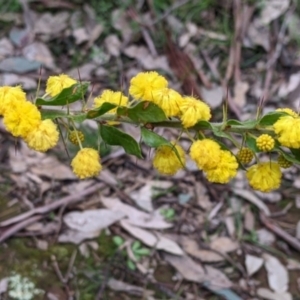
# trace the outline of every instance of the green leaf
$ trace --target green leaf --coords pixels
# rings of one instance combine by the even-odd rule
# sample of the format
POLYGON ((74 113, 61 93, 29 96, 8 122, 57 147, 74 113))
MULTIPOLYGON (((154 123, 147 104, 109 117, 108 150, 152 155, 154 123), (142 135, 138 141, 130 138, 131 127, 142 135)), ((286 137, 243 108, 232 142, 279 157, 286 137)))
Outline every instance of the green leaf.
POLYGON ((280 117, 288 115, 287 113, 278 111, 273 111, 275 112, 271 112, 265 115, 260 119, 258 124, 261 126, 272 126, 280 117))
POLYGON ((131 248, 132 248, 133 251, 136 251, 139 247, 140 249, 141 245, 140 241, 134 241, 134 243, 133 243, 131 248))
POLYGON ((86 119, 86 114, 84 113, 74 115, 68 114, 65 112, 61 111, 57 111, 53 110, 54 111, 45 110, 41 110, 42 119, 44 120, 46 119, 50 119, 52 120, 58 118, 67 118, 72 119, 76 122, 81 123, 86 119))
POLYGON ((300 149, 298 149, 290 148, 290 150, 294 156, 295 158, 298 162, 299 164, 300 160, 300 149))
POLYGON ((118 236, 114 236, 112 240, 113 240, 114 244, 118 246, 118 247, 124 244, 124 239, 122 237, 118 236))
POLYGON ((144 127, 142 127, 141 130, 142 141, 150 147, 155 148, 157 148, 161 146, 168 146, 172 148, 183 167, 184 167, 184 164, 182 162, 177 149, 174 146, 174 145, 163 137, 159 135, 154 132, 149 130, 144 127))
POLYGON ((256 143, 256 139, 254 137, 247 135, 246 138, 245 142, 248 148, 252 150, 255 154, 256 153, 261 151, 257 148, 256 143))
POLYGON ((203 121, 200 121, 194 125, 195 128, 200 130, 211 129, 212 127, 211 123, 210 123, 207 121, 201 120, 203 121))
POLYGON ((78 100, 83 99, 83 97, 87 90, 89 85, 89 82, 81 82, 83 83, 78 83, 73 85, 70 87, 64 89, 57 95, 47 100, 46 100, 42 98, 37 98, 36 103, 36 105, 60 106, 63 106, 77 101, 78 100))
POLYGON ((93 110, 88 111, 87 116, 88 119, 93 119, 102 115, 108 112, 112 109, 118 106, 115 104, 114 104, 108 102, 104 102, 100 107, 92 109, 93 110))
POLYGON ((156 148, 157 148, 164 145, 172 147, 174 146, 167 140, 163 137, 159 135, 154 132, 149 130, 144 127, 142 127, 141 130, 142 139, 146 145, 147 144, 149 147, 156 148))
POLYGON ((140 248, 136 250, 135 249, 134 254, 137 255, 142 256, 146 256, 150 255, 151 251, 149 249, 145 248, 140 248))
POLYGON ((141 150, 139 145, 134 138, 120 130, 112 126, 105 125, 101 125, 100 128, 100 133, 103 140, 103 141, 109 145, 116 146, 122 146, 127 154, 135 155, 139 158, 143 158, 142 155, 141 150))
POLYGON ((128 259, 127 262, 127 267, 131 270, 133 271, 136 270, 136 266, 134 262, 132 260, 128 259))
POLYGON ((135 122, 142 123, 152 123, 159 122, 167 120, 167 118, 164 112, 160 107, 155 104, 151 102, 143 101, 134 106, 129 108, 121 107, 117 110, 118 115, 126 116, 135 122))
POLYGON ((248 129, 251 128, 255 128, 255 127, 257 124, 258 123, 257 120, 254 120, 240 121, 232 119, 228 120, 227 120, 226 124, 227 128, 229 125, 229 127, 234 126, 244 127, 248 129))
POLYGON ((274 150, 278 152, 285 158, 285 159, 293 163, 298 164, 300 163, 300 156, 298 160, 295 156, 294 156, 289 153, 284 152, 282 149, 278 148, 274 150))

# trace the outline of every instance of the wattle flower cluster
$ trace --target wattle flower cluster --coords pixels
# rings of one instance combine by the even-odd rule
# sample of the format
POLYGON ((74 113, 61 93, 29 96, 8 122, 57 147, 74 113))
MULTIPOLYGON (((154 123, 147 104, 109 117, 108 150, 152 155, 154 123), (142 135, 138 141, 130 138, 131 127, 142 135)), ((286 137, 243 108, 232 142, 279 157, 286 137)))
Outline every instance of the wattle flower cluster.
MULTIPOLYGON (((208 105, 202 101, 190 95, 181 95, 170 87, 166 79, 155 71, 139 73, 131 79, 128 93, 119 91, 105 90, 93 100, 93 107, 89 109, 84 105, 80 113, 84 118, 98 118, 99 130, 95 138, 111 145, 120 145, 124 147, 125 151, 138 157, 142 156, 140 146, 134 139, 112 125, 119 125, 120 121, 134 123, 141 127, 143 141, 150 146, 155 148, 153 163, 154 168, 160 173, 166 175, 173 175, 185 167, 187 155, 192 159, 210 182, 226 184, 236 176, 239 166, 246 170, 246 176, 251 187, 264 192, 268 192, 280 186, 282 176, 281 168, 289 168, 293 162, 298 162, 295 151, 300 150, 300 116, 294 111, 287 108, 279 109, 264 120, 259 118, 253 122, 236 122, 232 120, 226 120, 222 123, 209 123, 211 116, 211 111, 208 105), (169 123, 181 127, 182 133, 186 133, 192 143, 187 154, 180 146, 180 139, 170 142, 148 129, 154 128, 161 119, 163 124, 169 123), (226 137, 239 149, 235 156, 224 143, 217 141, 220 137, 226 137), (265 162, 260 161, 259 154, 269 155, 275 151, 278 155, 277 160, 272 160, 265 162), (219 137, 215 139, 206 136, 207 128, 219 137), (237 124, 233 133, 241 135, 240 142, 229 130, 237 124), (148 106, 152 107, 152 113, 146 118, 148 106), (146 143, 145 132, 152 137, 146 143), (195 135, 191 137, 190 131, 194 131, 195 135), (130 147, 126 147, 126 142, 131 143, 130 147)), ((0 89, 0 114, 3 118, 3 122, 6 128, 13 136, 23 138, 29 147, 37 151, 44 152, 52 148, 57 144, 59 137, 57 126, 51 119, 43 119, 43 110, 26 99, 26 95, 20 86, 12 87, 3 85, 0 89)), ((58 123, 67 128, 67 136, 70 142, 80 148, 72 160, 71 165, 76 176, 81 179, 97 176, 102 169, 99 151, 94 149, 83 146, 86 141, 83 132, 76 129, 74 114, 70 113, 68 108, 67 114, 57 115, 58 123)), ((79 83, 74 79, 64 74, 56 76, 50 76, 46 84, 46 93, 42 98, 36 100, 38 104, 67 105, 82 98, 82 91, 86 92, 88 85, 79 83)))
POLYGON ((23 138, 29 147, 37 151, 44 152, 53 147, 57 144, 59 137, 56 125, 50 120, 42 120, 40 111, 38 109, 34 104, 26 100, 26 95, 23 91, 20 86, 14 87, 4 86, 0 88, 0 112, 3 117, 3 122, 7 130, 14 136, 23 138))
POLYGON ((152 71, 153 72, 146 72, 140 73, 131 79, 130 83, 129 92, 131 96, 140 101, 149 101, 154 103, 160 107, 163 110, 167 117, 176 117, 180 118, 182 125, 186 128, 194 126, 198 122, 202 120, 209 121, 211 117, 211 114, 209 106, 203 102, 191 96, 182 97, 179 93, 172 89, 168 88, 168 84, 167 80, 156 72, 152 71))

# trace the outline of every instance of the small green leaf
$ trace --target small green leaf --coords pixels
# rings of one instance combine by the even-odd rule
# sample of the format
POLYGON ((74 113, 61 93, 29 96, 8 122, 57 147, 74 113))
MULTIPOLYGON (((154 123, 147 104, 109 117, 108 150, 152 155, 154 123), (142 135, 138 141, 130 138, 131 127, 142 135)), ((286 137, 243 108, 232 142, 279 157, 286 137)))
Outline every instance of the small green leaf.
POLYGON ((88 119, 93 119, 102 115, 108 112, 112 109, 116 107, 118 105, 107 102, 104 102, 100 107, 92 109, 93 110, 88 111, 87 116, 88 119))
POLYGON ((211 123, 210 123, 207 121, 201 120, 203 121, 200 121, 194 125, 195 128, 200 130, 211 129, 212 127, 211 123))
POLYGON ((133 252, 134 251, 141 247, 141 245, 140 241, 134 241, 134 244, 133 242, 131 249, 132 247, 133 252))
POLYGON ((278 152, 287 160, 295 164, 299 164, 300 163, 300 159, 298 159, 293 155, 289 153, 284 152, 282 149, 278 148, 277 150, 276 148, 277 152, 278 152))
POLYGON ((114 236, 112 240, 113 240, 114 244, 118 246, 118 247, 124 244, 124 239, 122 237, 118 236, 114 236))
POLYGON ((81 123, 86 119, 86 114, 84 113, 74 115, 72 114, 67 114, 66 112, 53 110, 54 111, 48 110, 41 110, 42 119, 44 120, 46 119, 50 119, 52 120, 58 118, 67 118, 72 119, 76 122, 81 123))
POLYGON ((163 137, 154 132, 149 130, 144 127, 142 127, 141 130, 142 139, 146 145, 147 144, 149 147, 156 148, 157 148, 164 145, 172 147, 174 146, 167 140, 163 137))
POLYGON ((135 122, 142 123, 152 123, 159 122, 167 120, 167 118, 164 112, 160 107, 155 104, 151 102, 143 101, 132 107, 128 108, 120 107, 117 112, 119 116, 120 115, 126 116, 135 122))
POLYGON ((231 120, 227 120, 226 125, 227 126, 235 126, 244 127, 248 129, 252 128, 256 128, 255 127, 257 124, 258 123, 257 120, 237 121, 239 120, 229 119, 231 120))
POLYGON ((140 248, 135 251, 134 252, 135 255, 143 256, 147 256, 150 255, 151 251, 149 249, 145 248, 140 248))
POLYGON ((257 147, 256 143, 256 139, 254 137, 247 135, 246 138, 245 142, 246 142, 247 147, 253 151, 255 153, 260 152, 260 151, 257 147))
POLYGON ((127 267, 131 270, 133 271, 136 270, 136 266, 134 262, 132 260, 128 259, 127 262, 127 267))
POLYGON ((141 130, 142 139, 144 143, 153 148, 157 148, 161 146, 168 146, 172 148, 183 167, 184 167, 184 164, 183 164, 179 155, 178 151, 174 145, 163 137, 159 135, 154 132, 149 130, 144 127, 142 127, 141 130))
POLYGON ((89 82, 81 82, 83 83, 78 83, 73 85, 70 87, 64 89, 57 95, 47 100, 46 100, 42 98, 37 98, 36 101, 36 105, 60 106, 63 106, 77 101, 78 100, 83 99, 83 97, 87 90, 89 85, 89 82))
POLYGON ((298 149, 290 148, 290 150, 295 157, 296 159, 300 161, 300 149, 298 149))
POLYGON ((272 126, 280 117, 288 115, 287 113, 278 111, 273 111, 275 112, 271 112, 263 116, 259 121, 259 126, 272 126))
POLYGON ((137 156, 139 158, 143 158, 142 155, 141 150, 139 145, 134 138, 120 130, 112 126, 105 125, 101 125, 100 128, 100 134, 103 140, 103 141, 109 145, 115 146, 119 146, 123 147, 126 153, 129 154, 137 156))

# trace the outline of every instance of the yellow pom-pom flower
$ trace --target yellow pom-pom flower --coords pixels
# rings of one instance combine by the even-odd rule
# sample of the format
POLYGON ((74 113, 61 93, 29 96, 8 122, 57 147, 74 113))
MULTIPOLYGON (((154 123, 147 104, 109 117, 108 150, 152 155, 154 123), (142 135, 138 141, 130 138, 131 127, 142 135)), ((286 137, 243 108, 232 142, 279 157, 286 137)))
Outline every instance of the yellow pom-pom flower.
POLYGON ((41 121, 41 115, 39 111, 35 105, 30 102, 26 101, 17 103, 17 105, 13 105, 12 109, 6 111, 4 117, 3 121, 6 128, 13 136, 18 137, 26 138, 28 134, 34 130, 40 125, 41 121))
POLYGON ((287 160, 281 153, 278 158, 278 163, 280 167, 286 169, 292 166, 293 164, 292 162, 287 160))
POLYGON ((296 112, 289 108, 277 108, 279 109, 275 109, 277 110, 275 111, 284 112, 296 118, 297 116, 298 118, 298 114, 296 112))
POLYGON ((50 76, 47 81, 46 86, 46 93, 53 97, 59 94, 62 90, 71 86, 77 83, 77 81, 69 76, 65 74, 61 74, 57 76, 50 76))
POLYGON ((153 95, 152 95, 155 90, 159 90, 167 87, 168 83, 166 79, 154 71, 150 71, 152 72, 143 72, 139 73, 134 77, 131 79, 130 83, 129 92, 135 99, 139 100, 152 101, 153 99, 153 95))
POLYGON ((264 192, 269 192, 272 190, 279 188, 281 181, 282 174, 280 168, 279 164, 276 162, 262 162, 264 163, 259 163, 252 166, 247 170, 246 175, 247 178, 251 187, 254 189, 264 192))
POLYGON ((97 176, 102 169, 102 167, 100 161, 100 157, 99 153, 95 149, 89 148, 82 148, 76 155, 73 159, 71 163, 71 164, 73 171, 78 178, 83 179, 92 177, 97 176))
POLYGON ((223 184, 228 183, 231 179, 235 177, 237 173, 238 165, 236 158, 229 151, 221 150, 220 159, 219 163, 215 168, 207 170, 205 173, 206 177, 207 177, 208 181, 215 183, 219 183, 223 184))
POLYGON ((190 156, 196 163, 199 168, 205 171, 206 170, 212 169, 216 167, 219 163, 221 154, 221 150, 219 144, 214 141, 210 139, 205 139, 201 140, 198 140, 194 142, 191 146, 190 151, 190 156))
POLYGON ((47 119, 41 122, 38 127, 33 130, 29 132, 25 139, 29 147, 35 150, 40 152, 44 152, 54 147, 58 143, 59 137, 59 132, 58 132, 56 124, 51 121, 53 120, 47 119))
MULTIPOLYGON (((127 106, 128 102, 128 97, 127 97, 120 92, 121 91, 116 92, 107 89, 102 92, 102 94, 94 99, 94 107, 96 108, 102 106, 103 103, 107 102, 118 105, 119 106, 127 106)), ((112 109, 108 112, 113 114, 116 113, 117 107, 112 109)))
POLYGON ((266 152, 270 151, 274 148, 275 144, 275 141, 272 136, 271 136, 267 134, 261 134, 256 140, 256 145, 259 150, 266 152))
POLYGON ((209 106, 205 103, 193 97, 184 97, 182 102, 180 106, 181 116, 182 125, 186 128, 194 126, 198 121, 203 120, 207 121, 211 118, 211 114, 209 106))
POLYGON ((291 148, 300 148, 300 118, 298 117, 295 118, 291 116, 284 116, 279 118, 279 120, 274 123, 273 127, 275 132, 278 136, 278 140, 281 144, 283 146, 291 148))
POLYGON ((84 135, 82 131, 76 130, 77 131, 73 130, 69 132, 68 138, 72 144, 73 143, 75 145, 79 145, 79 144, 78 137, 81 143, 82 142, 84 141, 84 135))
POLYGON ((248 148, 243 147, 242 150, 241 148, 237 154, 237 157, 242 164, 247 164, 251 162, 254 156, 254 154, 252 150, 248 148))
POLYGON ((182 103, 183 99, 181 95, 179 93, 172 89, 166 88, 158 90, 154 91, 153 90, 152 96, 153 94, 153 102, 159 106, 165 113, 167 117, 169 117, 176 116, 180 114, 180 107, 182 103))
POLYGON ((153 164, 154 168, 158 170, 159 173, 166 175, 173 175, 178 171, 184 167, 185 163, 185 155, 184 151, 181 146, 172 142, 172 145, 176 148, 178 155, 178 157, 176 154, 173 148, 174 147, 167 146, 165 145, 158 147, 155 153, 153 160, 153 164))
POLYGON ((5 111, 8 110, 12 109, 12 106, 20 102, 25 102, 26 100, 26 95, 25 93, 20 86, 13 87, 9 86, 4 86, 0 87, 0 115, 4 115, 5 111))

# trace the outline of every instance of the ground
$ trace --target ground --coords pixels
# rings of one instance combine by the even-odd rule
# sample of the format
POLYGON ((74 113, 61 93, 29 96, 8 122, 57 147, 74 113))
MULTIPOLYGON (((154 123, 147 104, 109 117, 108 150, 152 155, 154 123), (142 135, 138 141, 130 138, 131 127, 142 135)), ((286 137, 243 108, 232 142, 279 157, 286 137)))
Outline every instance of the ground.
MULTIPOLYGON (((0 299, 184 299, 188 300, 241 299, 300 299, 300 234, 299 169, 296 164, 284 171, 280 188, 269 193, 257 192, 250 188, 242 169, 228 185, 210 183, 191 160, 174 176, 161 176, 152 166, 154 151, 142 142, 141 149, 142 159, 135 157, 137 149, 108 145, 110 136, 99 145, 103 169, 98 177, 81 181, 74 176, 70 166, 71 160, 79 149, 66 138, 66 128, 71 124, 66 121, 67 125, 60 129, 63 137, 56 147, 45 154, 30 150, 22 140, 12 137, 1 122, 0 131, 1 142, 0 155, 0 299)), ((87 107, 91 107, 94 98, 105 89, 120 91, 127 95, 131 78, 139 72, 155 70, 168 79, 169 86, 182 94, 191 95, 206 102, 210 106, 213 122, 221 122, 227 106, 227 116, 233 126, 256 117, 259 110, 263 115, 285 106, 299 111, 300 57, 298 28, 300 7, 297 1, 282 0, 170 1, 155 0, 139 1, 87 1, 9 0, 0 4, 0 86, 22 85, 30 101, 44 94, 46 81, 50 75, 68 74, 80 82, 91 82, 84 97, 87 107)), ((85 137, 84 146, 97 148, 99 142, 94 121, 76 119, 85 137)), ((125 123, 115 126, 133 137, 132 145, 138 145, 141 138, 139 126, 125 123)), ((153 130, 168 140, 178 139, 178 129, 161 127, 153 130)), ((180 139, 183 148, 187 153, 190 146, 190 136, 183 132, 180 139)), ((222 146, 236 154, 237 146, 227 141, 222 146)), ((70 109, 78 110, 81 106, 75 102, 70 109)), ((215 131, 219 142, 225 136, 215 131)), ((266 160, 276 156, 265 154, 266 160)))

